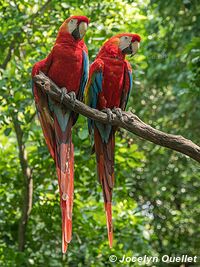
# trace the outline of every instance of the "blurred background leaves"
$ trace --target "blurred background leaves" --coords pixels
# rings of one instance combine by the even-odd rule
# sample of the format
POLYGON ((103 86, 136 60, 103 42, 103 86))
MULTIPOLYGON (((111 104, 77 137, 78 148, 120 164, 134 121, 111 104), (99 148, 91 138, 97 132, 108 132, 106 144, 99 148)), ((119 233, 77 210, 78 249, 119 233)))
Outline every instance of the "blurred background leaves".
MULTIPOLYGON (((139 0, 133 1, 105 0, 61 1, 55 0, 39 1, 35 0, 9 1, 0 0, 0 25, 0 105, 0 203, 1 207, 0 218, 1 239, 0 244, 0 266, 112 266, 108 259, 110 254, 114 254, 120 258, 125 254, 129 256, 151 255, 155 256, 179 254, 197 255, 200 248, 200 193, 200 182, 199 167, 197 163, 182 155, 147 142, 122 130, 118 131, 116 143, 116 180, 113 201, 114 233, 114 246, 111 251, 108 246, 105 218, 101 189, 96 178, 95 158, 92 154, 88 136, 86 119, 80 116, 73 132, 73 139, 75 146, 75 184, 73 234, 73 240, 69 246, 67 255, 63 257, 61 253, 61 223, 58 190, 54 165, 45 145, 40 126, 36 117, 31 88, 31 69, 34 63, 44 58, 51 51, 59 26, 70 15, 85 14, 92 20, 85 39, 88 48, 91 63, 105 39, 119 32, 136 32, 142 36, 141 48, 137 56, 129 59, 133 68, 134 84, 128 107, 145 121, 160 130, 176 134, 180 134, 199 144, 200 116, 200 41, 199 35, 200 25, 200 5, 198 0, 179 0, 173 1, 139 0), (14 114, 23 132, 23 141, 26 148, 33 179, 33 205, 27 227, 25 251, 18 252, 18 227, 21 211, 24 182, 22 175, 15 131, 13 127, 13 118, 14 114)), ((180 266, 175 263, 170 266, 180 266)), ((156 262, 157 266, 163 265, 156 262)))

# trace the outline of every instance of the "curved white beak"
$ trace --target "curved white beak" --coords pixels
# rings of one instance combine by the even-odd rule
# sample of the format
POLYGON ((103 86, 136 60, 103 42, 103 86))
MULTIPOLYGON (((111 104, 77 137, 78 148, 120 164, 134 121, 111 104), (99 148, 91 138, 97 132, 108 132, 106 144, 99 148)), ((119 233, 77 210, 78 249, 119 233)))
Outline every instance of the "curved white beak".
POLYGON ((84 36, 87 30, 88 26, 86 22, 81 22, 79 25, 79 31, 81 40, 84 36))
POLYGON ((131 46, 132 46, 132 55, 135 55, 137 52, 139 48, 140 44, 138 41, 134 41, 131 46))

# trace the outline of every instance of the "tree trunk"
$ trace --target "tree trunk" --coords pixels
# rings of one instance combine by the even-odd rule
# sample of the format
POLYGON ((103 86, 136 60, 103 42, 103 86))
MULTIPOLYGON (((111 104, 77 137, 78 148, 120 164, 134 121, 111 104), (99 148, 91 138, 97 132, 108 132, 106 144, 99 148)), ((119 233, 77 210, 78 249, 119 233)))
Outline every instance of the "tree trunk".
POLYGON ((30 166, 29 168, 28 164, 27 155, 25 147, 25 144, 23 140, 23 132, 22 130, 19 122, 16 115, 12 116, 14 128, 16 134, 18 146, 20 163, 22 171, 24 185, 22 191, 22 210, 21 217, 19 222, 18 235, 18 245, 19 251, 23 251, 25 246, 26 239, 25 239, 27 223, 28 223, 29 215, 31 211, 32 207, 33 182, 30 166))

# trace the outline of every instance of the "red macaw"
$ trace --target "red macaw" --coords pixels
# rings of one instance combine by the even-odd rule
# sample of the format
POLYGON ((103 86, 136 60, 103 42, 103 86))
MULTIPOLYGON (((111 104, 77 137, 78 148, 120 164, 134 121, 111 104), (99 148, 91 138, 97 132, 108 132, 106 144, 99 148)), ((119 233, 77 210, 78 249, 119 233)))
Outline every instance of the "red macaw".
MULTIPOLYGON (((61 103, 55 102, 33 84, 33 92, 39 119, 42 127, 43 132, 49 151, 55 162, 58 179, 60 195, 60 201, 62 217, 62 250, 65 254, 68 244, 71 240, 72 234, 72 214, 73 202, 74 180, 74 147, 72 141, 72 127, 75 123, 78 115, 69 110, 63 109, 61 103)), ((85 86, 87 82, 89 69, 88 54, 87 48, 83 40, 82 40, 86 32, 89 20, 86 16, 72 16, 64 21, 59 30, 56 41, 49 55, 44 59, 35 64, 32 71, 32 77, 42 71, 60 87, 62 88, 63 94, 70 93, 72 102, 76 96, 82 102, 85 86)))
MULTIPOLYGON (((136 34, 125 33, 123 34, 119 34, 106 41, 100 50, 95 60, 90 67, 88 84, 86 89, 85 100, 90 107, 107 112, 109 120, 112 119, 113 113, 122 118, 121 110, 125 110, 132 85, 132 71, 131 66, 125 58, 126 53, 134 55, 138 49, 140 40, 140 36, 136 34)), ((114 184, 114 158, 115 136, 116 127, 107 124, 107 125, 88 119, 89 132, 94 135, 94 147, 96 155, 97 165, 97 170, 99 181, 102 185, 105 209, 106 213, 107 224, 109 244, 112 248, 113 238, 112 211, 111 201, 112 203, 112 192, 114 184)))

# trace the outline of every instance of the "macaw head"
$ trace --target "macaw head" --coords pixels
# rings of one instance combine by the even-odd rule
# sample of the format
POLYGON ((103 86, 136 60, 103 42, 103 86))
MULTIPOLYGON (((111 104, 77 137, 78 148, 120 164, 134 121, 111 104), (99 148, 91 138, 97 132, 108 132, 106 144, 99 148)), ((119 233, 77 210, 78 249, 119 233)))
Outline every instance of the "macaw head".
POLYGON ((131 54, 132 56, 136 54, 138 50, 140 45, 140 41, 141 39, 139 35, 135 34, 121 34, 123 35, 119 36, 119 41, 118 45, 123 54, 131 54))
POLYGON ((139 46, 141 38, 138 34, 124 33, 120 34, 118 34, 112 37, 105 42, 100 52, 101 56, 106 50, 106 53, 114 56, 115 57, 120 56, 125 57, 126 54, 134 55, 137 53, 139 46))
POLYGON ((69 18, 65 20, 63 24, 61 26, 59 30, 59 33, 62 33, 67 32, 72 35, 73 38, 77 41, 83 39, 84 36, 87 30, 89 22, 89 19, 85 16, 70 16, 69 18))

